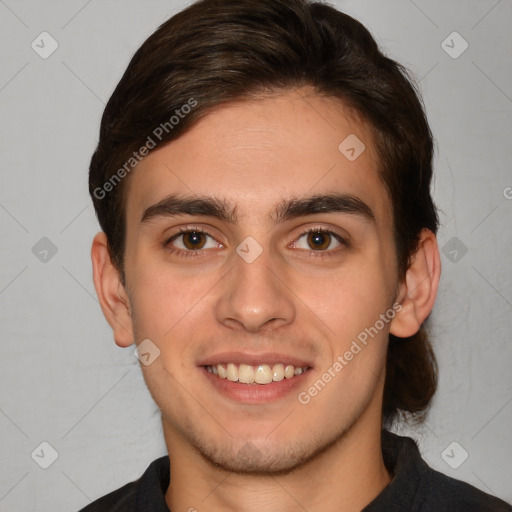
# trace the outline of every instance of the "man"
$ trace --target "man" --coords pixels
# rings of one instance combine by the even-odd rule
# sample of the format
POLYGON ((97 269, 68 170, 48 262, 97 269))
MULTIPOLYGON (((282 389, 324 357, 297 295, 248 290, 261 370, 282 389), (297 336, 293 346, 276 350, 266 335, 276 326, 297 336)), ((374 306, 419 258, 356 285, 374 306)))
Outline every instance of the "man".
POLYGON ((90 165, 90 191, 102 229, 91 246, 95 287, 118 346, 136 344, 145 381, 161 413, 168 455, 153 462, 140 479, 98 500, 83 511, 361 511, 448 511, 512 510, 505 502, 428 468, 412 440, 385 431, 399 418, 423 418, 437 386, 436 362, 424 327, 434 303, 440 276, 440 260, 436 237, 438 218, 429 190, 432 173, 432 137, 419 98, 403 67, 381 54, 373 38, 360 23, 328 6, 301 0, 202 0, 169 19, 137 51, 104 111, 99 142, 90 165))

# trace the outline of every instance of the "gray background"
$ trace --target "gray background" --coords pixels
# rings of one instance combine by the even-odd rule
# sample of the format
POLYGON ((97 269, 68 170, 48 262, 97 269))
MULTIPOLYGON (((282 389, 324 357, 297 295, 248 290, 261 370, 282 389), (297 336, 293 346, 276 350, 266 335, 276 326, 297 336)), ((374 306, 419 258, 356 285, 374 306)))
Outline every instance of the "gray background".
MULTIPOLYGON (((118 349, 97 303, 91 276, 90 243, 98 227, 87 191, 87 166, 97 140, 101 112, 134 51, 157 26, 187 3, 180 1, 90 0, 44 1, 0 0, 0 235, 0 382, 0 511, 75 511, 99 496, 137 478, 152 460, 165 453, 158 411, 145 387, 132 349, 118 349), (49 49, 49 40, 37 36, 47 30, 60 46, 45 60, 31 48, 32 40, 49 49), (39 467, 52 461, 52 451, 40 442, 47 441, 59 455, 47 470, 39 467)), ((427 462, 441 471, 512 502, 512 376, 512 283, 510 267, 512 243, 512 175, 511 171, 512 79, 512 4, 511 0, 452 1, 337 1, 336 5, 367 25, 386 51, 413 71, 420 83, 433 133, 437 141, 435 197, 441 211, 442 280, 434 315, 434 337, 441 370, 440 386, 428 422, 414 432, 427 462), (459 36, 446 37, 456 30, 469 45, 465 53, 453 58, 464 46, 459 36)))

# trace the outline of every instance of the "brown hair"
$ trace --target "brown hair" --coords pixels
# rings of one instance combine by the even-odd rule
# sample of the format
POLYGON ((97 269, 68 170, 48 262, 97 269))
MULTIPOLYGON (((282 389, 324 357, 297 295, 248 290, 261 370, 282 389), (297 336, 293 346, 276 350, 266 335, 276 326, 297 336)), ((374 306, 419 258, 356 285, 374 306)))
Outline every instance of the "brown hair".
MULTIPOLYGON (((310 84, 321 95, 338 98, 361 115, 370 125, 380 162, 380 174, 392 202, 398 274, 402 278, 417 247, 419 234, 423 227, 437 233, 438 218, 430 193, 433 150, 432 136, 416 86, 402 66, 382 53, 368 30, 358 21, 326 4, 303 0, 202 0, 193 4, 166 21, 149 37, 135 54, 106 106, 101 122, 99 142, 90 162, 89 189, 100 224, 107 236, 111 258, 124 280, 123 261, 125 235, 124 194, 128 174, 150 141, 163 145, 181 136, 205 115, 222 105, 272 91, 284 91, 310 84)), ((398 416, 422 419, 437 386, 437 364, 424 326, 411 338, 398 339, 390 334, 382 419, 389 426, 398 416)))

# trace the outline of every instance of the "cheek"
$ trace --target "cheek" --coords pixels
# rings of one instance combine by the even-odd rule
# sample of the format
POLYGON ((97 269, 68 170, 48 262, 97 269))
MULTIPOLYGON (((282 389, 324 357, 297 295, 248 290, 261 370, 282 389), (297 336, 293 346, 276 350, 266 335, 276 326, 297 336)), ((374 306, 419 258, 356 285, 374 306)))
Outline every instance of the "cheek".
POLYGON ((168 265, 159 265, 154 263, 146 266, 139 264, 134 266, 134 271, 131 275, 131 285, 134 292, 131 296, 134 314, 134 327, 138 338, 149 338, 162 345, 172 339, 174 348, 178 350, 177 341, 181 340, 188 341, 190 337, 190 324, 200 327, 201 323, 200 316, 204 317, 205 309, 208 305, 208 292, 215 284, 214 276, 202 275, 182 275, 174 270, 168 265))
POLYGON ((393 282, 386 273, 386 269, 382 268, 379 262, 371 261, 362 265, 358 264, 353 266, 342 268, 337 272, 332 273, 325 282, 326 287, 323 293, 316 291, 310 292, 311 301, 315 306, 316 310, 321 312, 326 322, 332 329, 336 335, 341 334, 353 336, 366 327, 374 324, 381 314, 385 312, 392 304, 393 294, 393 282))
MULTIPOLYGON (((330 327, 329 344, 329 352, 324 360, 325 366, 321 371, 336 375, 330 390, 318 403, 319 407, 323 402, 326 407, 334 407, 338 413, 352 409, 372 395, 382 376, 386 361, 389 327, 395 312, 392 306, 392 295, 386 281, 378 271, 371 273, 369 269, 365 272, 353 272, 332 281, 333 290, 324 301, 323 305, 325 318, 330 327)), ((332 378, 324 373, 326 379, 332 378)))

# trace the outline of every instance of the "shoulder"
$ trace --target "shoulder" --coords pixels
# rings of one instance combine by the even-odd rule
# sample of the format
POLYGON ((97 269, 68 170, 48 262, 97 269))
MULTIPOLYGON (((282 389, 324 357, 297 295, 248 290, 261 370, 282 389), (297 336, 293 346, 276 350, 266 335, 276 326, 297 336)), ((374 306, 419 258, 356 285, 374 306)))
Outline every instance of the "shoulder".
POLYGON ((135 512, 149 509, 167 512, 168 508, 165 504, 165 493, 169 484, 170 476, 169 456, 164 456, 152 462, 141 477, 136 481, 129 483, 118 489, 98 499, 78 512, 135 512))
POLYGON ((365 512, 397 511, 424 512, 512 512, 512 507, 502 500, 484 492, 469 484, 446 475, 430 467, 421 456, 416 442, 411 437, 403 437, 384 430, 382 438, 382 444, 384 461, 388 470, 393 476, 392 481, 372 503, 366 508, 365 512))
POLYGON ((131 512, 136 510, 136 502, 138 481, 129 483, 122 487, 100 498, 79 511, 80 512, 131 512))
POLYGON ((425 511, 433 510, 437 511, 464 512, 512 512, 512 506, 498 498, 487 493, 467 483, 447 476, 431 468, 424 462, 423 475, 421 483, 424 492, 420 493, 422 502, 418 510, 425 511))

